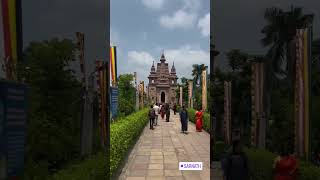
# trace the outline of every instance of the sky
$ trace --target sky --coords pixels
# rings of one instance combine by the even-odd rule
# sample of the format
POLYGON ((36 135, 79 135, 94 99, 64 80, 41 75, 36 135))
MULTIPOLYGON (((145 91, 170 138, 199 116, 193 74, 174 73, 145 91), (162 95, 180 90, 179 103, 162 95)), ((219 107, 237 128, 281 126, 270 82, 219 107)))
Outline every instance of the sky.
POLYGON ((137 72, 138 77, 138 81, 144 80, 146 83, 153 62, 160 62, 160 57, 163 51, 169 65, 169 71, 174 61, 177 73, 179 78, 184 77, 191 78, 192 68, 192 64, 205 64, 209 67, 210 57, 209 53, 210 15, 210 0, 111 0, 110 9, 110 24, 111 28, 110 37, 111 44, 117 46, 118 74, 137 72))
MULTIPOLYGON (((24 48, 26 48, 31 41, 39 41, 48 40, 56 37, 59 38, 69 38, 73 40, 77 40, 75 34, 77 31, 85 33, 85 59, 88 73, 92 72, 94 67, 94 62, 99 59, 106 60, 109 42, 109 26, 108 28, 109 13, 107 10, 107 1, 103 0, 30 0, 26 1, 22 1, 22 21, 24 48)), ((79 74, 80 66, 78 61, 74 62, 71 67, 79 74)), ((0 44, 2 45, 3 37, 1 33, 0 44)), ((0 77, 4 76, 2 70, 0 70, 0 77)), ((2 58, 0 58, 0 63, 2 63, 2 58)), ((3 53, 0 52, 1 57, 3 53)))
POLYGON ((314 13, 315 16, 313 28, 314 38, 320 38, 320 0, 243 0, 239 1, 229 0, 214 0, 212 4, 212 26, 214 41, 217 50, 221 52, 219 56, 216 57, 215 65, 221 67, 222 69, 226 69, 227 60, 226 59, 225 53, 232 49, 241 49, 252 54, 265 54, 267 49, 261 46, 260 41, 263 37, 263 34, 259 32, 266 24, 266 23, 263 17, 265 9, 273 6, 281 8, 288 11, 292 5, 302 7, 305 14, 314 13))

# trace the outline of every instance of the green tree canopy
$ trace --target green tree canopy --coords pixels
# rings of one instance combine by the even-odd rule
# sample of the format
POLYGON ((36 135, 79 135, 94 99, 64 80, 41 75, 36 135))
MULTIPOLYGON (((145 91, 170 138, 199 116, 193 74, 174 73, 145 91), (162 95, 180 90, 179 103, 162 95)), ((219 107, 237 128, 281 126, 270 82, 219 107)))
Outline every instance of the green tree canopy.
POLYGON ((135 100, 136 92, 135 88, 133 84, 133 75, 131 74, 121 74, 118 79, 119 97, 119 112, 125 115, 128 115, 135 111, 135 100))

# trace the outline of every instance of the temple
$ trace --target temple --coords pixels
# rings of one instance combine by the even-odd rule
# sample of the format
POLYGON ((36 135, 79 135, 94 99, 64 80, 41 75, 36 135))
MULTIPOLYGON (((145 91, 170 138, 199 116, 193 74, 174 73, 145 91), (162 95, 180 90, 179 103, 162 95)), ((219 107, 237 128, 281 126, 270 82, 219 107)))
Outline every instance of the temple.
POLYGON ((161 61, 157 63, 157 68, 155 68, 154 63, 153 61, 153 63, 150 74, 148 77, 149 81, 148 90, 149 98, 151 99, 152 103, 169 103, 173 104, 177 102, 176 95, 177 82, 178 78, 176 74, 176 70, 173 62, 170 73, 169 70, 168 63, 166 63, 166 60, 164 54, 162 54, 160 60, 161 61))

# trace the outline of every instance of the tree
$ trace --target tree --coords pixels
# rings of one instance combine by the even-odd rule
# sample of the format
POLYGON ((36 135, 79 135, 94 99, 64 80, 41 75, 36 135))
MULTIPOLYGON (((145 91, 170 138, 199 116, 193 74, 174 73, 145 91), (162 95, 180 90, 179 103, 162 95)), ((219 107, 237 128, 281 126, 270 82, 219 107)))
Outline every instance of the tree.
POLYGON ((238 49, 235 49, 231 50, 226 54, 229 61, 229 65, 234 73, 237 70, 241 69, 241 68, 244 64, 246 61, 248 57, 248 55, 246 53, 242 52, 238 49))
POLYGON ((135 103, 136 99, 135 98, 136 94, 136 90, 132 82, 133 82, 133 75, 131 74, 123 74, 118 77, 119 98, 119 112, 126 116, 127 115, 128 115, 135 111, 135 103))
POLYGON ((276 7, 268 8, 265 12, 264 17, 268 24, 260 31, 266 36, 260 41, 264 47, 270 47, 267 53, 267 56, 271 61, 273 65, 271 70, 275 73, 285 74, 287 78, 290 82, 293 81, 294 67, 295 63, 293 53, 293 43, 292 43, 296 33, 296 29, 305 27, 313 21, 313 15, 304 15, 301 8, 292 7, 290 11, 286 12, 276 7), (284 70, 282 67, 284 62, 286 67, 284 70))
POLYGON ((180 87, 182 87, 183 94, 182 95, 183 103, 187 105, 186 101, 187 103, 188 101, 188 81, 190 80, 184 77, 181 77, 181 84, 178 84, 176 91, 176 94, 179 100, 180 96, 180 87))
POLYGON ((193 80, 194 83, 198 83, 201 84, 202 82, 201 75, 202 77, 202 71, 205 70, 206 70, 206 66, 204 64, 198 65, 200 64, 193 64, 193 68, 192 72, 193 80))
POLYGON ((24 61, 18 64, 18 79, 25 79, 29 87, 28 108, 26 155, 25 171, 26 175, 25 179, 46 179, 45 176, 56 171, 64 165, 74 159, 79 158, 80 144, 80 131, 81 93, 81 84, 76 78, 74 71, 70 67, 70 63, 74 61, 75 46, 71 40, 65 39, 52 39, 52 40, 40 42, 31 42, 24 52, 24 61))

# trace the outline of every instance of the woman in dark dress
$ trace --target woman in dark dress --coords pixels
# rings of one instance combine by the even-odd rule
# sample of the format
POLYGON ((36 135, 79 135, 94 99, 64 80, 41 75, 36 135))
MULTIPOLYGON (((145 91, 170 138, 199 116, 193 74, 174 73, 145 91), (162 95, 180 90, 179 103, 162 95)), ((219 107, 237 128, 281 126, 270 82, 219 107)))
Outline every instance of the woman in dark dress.
POLYGON ((181 111, 180 112, 181 128, 182 133, 187 133, 188 125, 188 113, 185 107, 186 106, 183 106, 181 111))
POLYGON ((164 119, 165 111, 164 105, 162 103, 160 110, 161 118, 164 119))

